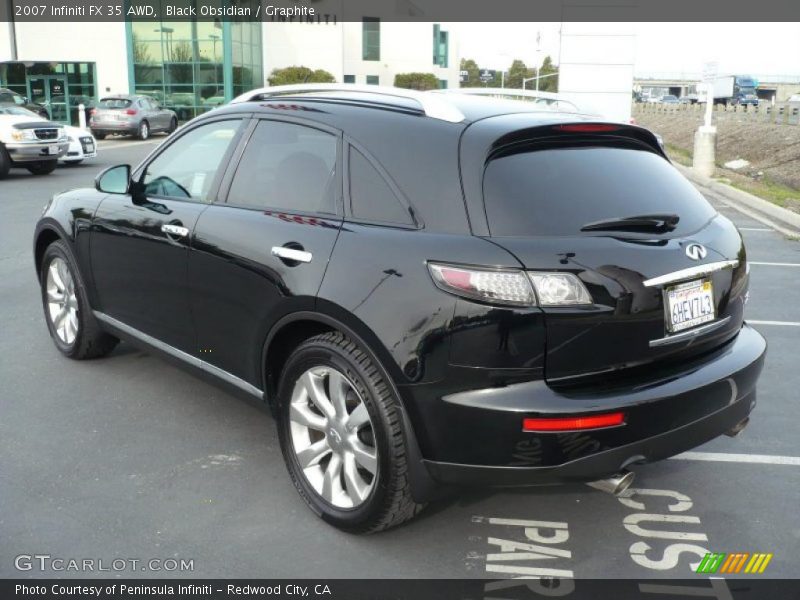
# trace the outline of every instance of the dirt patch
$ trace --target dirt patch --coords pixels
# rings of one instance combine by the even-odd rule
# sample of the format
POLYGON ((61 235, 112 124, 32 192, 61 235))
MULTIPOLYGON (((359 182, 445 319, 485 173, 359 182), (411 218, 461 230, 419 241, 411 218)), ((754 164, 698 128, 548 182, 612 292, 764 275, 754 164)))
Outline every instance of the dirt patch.
MULTIPOLYGON (((776 202, 800 211, 800 125, 780 124, 750 120, 734 113, 716 113, 714 117, 718 132, 717 147, 717 162, 718 166, 733 160, 744 159, 751 164, 735 172, 722 168, 720 174, 730 178, 734 184, 758 183, 787 188, 776 195, 785 202, 776 202)), ((667 145, 692 156, 694 133, 702 122, 702 113, 697 111, 653 112, 638 109, 635 105, 633 115, 639 124, 660 134, 667 145)))

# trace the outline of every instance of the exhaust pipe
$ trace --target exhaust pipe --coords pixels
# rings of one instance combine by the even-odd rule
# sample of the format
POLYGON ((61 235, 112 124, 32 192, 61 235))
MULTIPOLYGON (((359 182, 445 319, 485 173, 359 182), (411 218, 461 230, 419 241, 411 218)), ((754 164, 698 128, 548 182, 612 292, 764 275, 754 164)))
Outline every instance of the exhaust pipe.
POLYGON ((591 487, 613 495, 618 496, 628 489, 632 485, 636 475, 632 471, 623 470, 611 477, 586 483, 591 487))
POLYGON ((731 429, 724 434, 730 437, 736 437, 746 428, 749 423, 749 417, 747 417, 741 421, 731 429))

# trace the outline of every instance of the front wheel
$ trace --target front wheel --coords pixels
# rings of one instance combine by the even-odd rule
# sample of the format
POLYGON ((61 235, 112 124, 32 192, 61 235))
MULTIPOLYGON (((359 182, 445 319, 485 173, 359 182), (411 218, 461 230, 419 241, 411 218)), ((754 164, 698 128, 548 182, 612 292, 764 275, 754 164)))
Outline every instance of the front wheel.
POLYGON ((370 357, 355 343, 341 333, 333 332, 313 337, 300 345, 289 358, 280 379, 278 421, 282 452, 293 483, 308 506, 325 521, 343 530, 362 533, 379 531, 399 524, 415 516, 423 507, 412 500, 408 475, 406 446, 402 429, 399 401, 370 357))
POLYGON ((102 331, 94 317, 89 306, 84 285, 72 256, 64 242, 56 241, 46 248, 42 261, 40 272, 41 294, 48 330, 58 350, 68 357, 75 359, 86 359, 106 355, 117 345, 118 339, 102 331))
POLYGON ((176 118, 172 117, 168 128, 166 132, 167 134, 171 134, 176 130, 178 126, 178 122, 176 118))
POLYGON ((26 167, 29 172, 35 175, 44 175, 52 173, 55 169, 57 165, 57 160, 52 160, 50 161, 44 161, 31 164, 26 167))

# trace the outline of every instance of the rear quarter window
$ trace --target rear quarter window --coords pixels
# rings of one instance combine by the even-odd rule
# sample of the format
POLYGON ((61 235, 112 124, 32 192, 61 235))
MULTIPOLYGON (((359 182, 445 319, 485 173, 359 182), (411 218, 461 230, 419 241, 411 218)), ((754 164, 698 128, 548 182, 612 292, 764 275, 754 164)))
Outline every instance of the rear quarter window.
POLYGON ((614 218, 653 214, 677 214, 681 219, 672 235, 678 235, 698 229, 716 214, 704 197, 664 158, 650 151, 626 147, 589 146, 542 149, 520 152, 491 160, 485 169, 483 185, 485 207, 491 236, 566 235, 580 234, 581 227, 589 223, 614 218))

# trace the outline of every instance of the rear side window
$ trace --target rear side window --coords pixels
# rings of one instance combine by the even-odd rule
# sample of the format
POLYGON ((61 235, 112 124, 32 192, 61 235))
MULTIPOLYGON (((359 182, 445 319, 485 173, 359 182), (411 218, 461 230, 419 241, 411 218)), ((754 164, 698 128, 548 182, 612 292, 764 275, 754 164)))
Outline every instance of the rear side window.
POLYGON ((714 216, 715 211, 699 192, 663 158, 649 151, 627 148, 591 146, 535 150, 501 157, 491 161, 484 173, 484 200, 491 236, 564 235, 578 234, 584 225, 607 219, 654 214, 677 214, 680 218, 674 233, 689 232, 697 229, 714 216))
POLYGON ((291 212, 322 213, 336 214, 337 183, 336 170, 338 138, 331 134, 309 127, 291 123, 263 120, 258 124, 247 145, 232 182, 227 202, 233 205, 263 209, 276 209, 291 212))
POLYGON ((351 213, 355 219, 370 221, 377 221, 401 225, 414 225, 413 220, 408 210, 397 197, 383 177, 367 159, 357 150, 351 147, 349 158, 351 213))
POLYGON ((129 99, 117 98, 105 98, 100 101, 98 107, 106 109, 122 109, 129 108, 133 102, 129 99))

